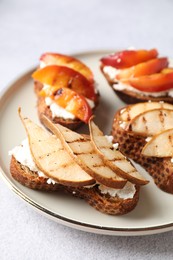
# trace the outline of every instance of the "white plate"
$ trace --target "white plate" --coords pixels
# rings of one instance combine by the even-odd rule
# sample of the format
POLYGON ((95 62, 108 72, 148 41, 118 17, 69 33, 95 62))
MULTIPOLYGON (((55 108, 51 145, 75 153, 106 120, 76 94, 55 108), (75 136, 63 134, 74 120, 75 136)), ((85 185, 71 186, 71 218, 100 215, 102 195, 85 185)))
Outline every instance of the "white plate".
MULTIPOLYGON (((22 107, 23 114, 38 122, 36 107, 36 98, 33 89, 33 82, 31 78, 32 71, 29 71, 8 87, 3 94, 0 101, 0 155, 1 153, 0 163, 2 176, 5 181, 12 190, 41 213, 62 224, 82 230, 96 233, 112 235, 143 235, 164 232, 173 229, 173 195, 168 194, 163 192, 156 187, 152 180, 144 170, 137 165, 138 169, 150 180, 150 184, 142 187, 139 202, 136 208, 129 214, 122 216, 111 216, 98 212, 84 201, 59 192, 53 193, 48 193, 31 190, 21 185, 12 178, 9 171, 9 166, 10 158, 7 152, 15 146, 20 144, 22 140, 26 137, 25 131, 19 119, 17 112, 18 106, 22 107)), ((106 82, 99 69, 99 59, 109 52, 98 52, 94 52, 77 54, 76 57, 84 62, 93 70, 95 77, 101 96, 100 104, 96 112, 96 121, 106 135, 110 133, 114 113, 120 107, 124 105, 116 96, 106 82)), ((86 131, 82 127, 80 131, 86 131)))

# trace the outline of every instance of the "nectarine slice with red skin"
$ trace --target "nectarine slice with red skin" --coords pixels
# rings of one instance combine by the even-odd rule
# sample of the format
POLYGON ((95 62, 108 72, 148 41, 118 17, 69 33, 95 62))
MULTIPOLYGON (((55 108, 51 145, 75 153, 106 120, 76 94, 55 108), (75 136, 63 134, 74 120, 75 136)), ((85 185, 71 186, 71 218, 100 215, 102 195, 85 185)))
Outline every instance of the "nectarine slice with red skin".
POLYGON ((89 99, 96 101, 97 97, 93 86, 83 75, 72 69, 64 66, 50 65, 36 71, 32 74, 32 77, 36 80, 44 84, 51 86, 51 87, 41 91, 41 94, 46 96, 51 94, 49 93, 48 95, 47 91, 51 92, 52 87, 52 91, 59 88, 69 88, 75 91, 79 94, 84 96, 89 99))
POLYGON ((143 62, 145 62, 151 59, 155 59, 158 55, 158 51, 156 49, 146 50, 140 49, 142 50, 126 50, 118 52, 115 53, 104 57, 101 60, 102 64, 106 66, 111 66, 116 68, 117 69, 125 69, 143 62))
POLYGON ((92 111, 88 103, 85 98, 74 91, 70 89, 66 88, 59 88, 59 89, 55 91, 51 97, 54 101, 56 103, 67 111, 70 112, 83 122, 88 123, 89 120, 92 114, 92 111))
POLYGON ((168 74, 160 73, 134 78, 129 79, 129 84, 135 88, 141 91, 150 92, 156 92, 165 91, 173 88, 173 72, 171 73, 166 73, 168 74))
POLYGON ((77 59, 73 57, 62 54, 56 53, 45 53, 40 57, 40 61, 44 62, 46 66, 50 65, 54 65, 65 66, 75 70, 76 71, 80 73, 90 81, 90 83, 94 83, 94 77, 92 71, 83 63, 77 59))
POLYGON ((168 66, 168 59, 166 58, 156 58, 158 59, 153 59, 146 62, 141 63, 126 69, 120 70, 119 74, 115 78, 119 80, 126 79, 133 77, 137 77, 141 76, 148 75, 160 72, 160 71, 168 66))
POLYGON ((173 72, 173 68, 167 67, 169 68, 165 68, 160 72, 164 74, 172 73, 173 72))

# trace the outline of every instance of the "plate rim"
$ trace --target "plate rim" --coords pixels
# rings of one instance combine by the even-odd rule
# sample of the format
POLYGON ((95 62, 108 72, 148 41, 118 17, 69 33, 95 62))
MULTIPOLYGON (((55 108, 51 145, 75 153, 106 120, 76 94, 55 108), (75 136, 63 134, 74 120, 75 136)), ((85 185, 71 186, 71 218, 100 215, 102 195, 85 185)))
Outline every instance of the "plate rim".
MULTIPOLYGON (((53 212, 50 210, 45 208, 25 194, 13 183, 11 181, 6 174, 0 164, 0 176, 2 179, 10 189, 12 191, 22 199, 33 208, 39 211, 39 213, 43 214, 55 221, 67 226, 83 231, 100 234, 118 236, 137 236, 146 235, 157 234, 173 230, 173 222, 165 224, 157 225, 149 227, 133 228, 128 228, 108 227, 99 225, 91 224, 75 220, 69 218, 53 212)), ((5 97, 14 87, 18 82, 27 78, 36 67, 36 66, 23 72, 17 76, 5 87, 0 92, 0 105, 5 97)), ((75 56, 87 55, 96 54, 107 53, 111 53, 114 51, 111 49, 98 49, 100 50, 95 50, 76 52, 68 55, 75 56)))
POLYGON ((73 220, 69 218, 61 216, 60 214, 54 213, 52 211, 45 208, 37 203, 26 195, 14 184, 9 180, 5 173, 0 166, 0 170, 1 176, 4 181, 11 191, 12 191, 28 204, 41 213, 52 219, 57 222, 61 223, 67 226, 75 228, 79 230, 86 231, 93 233, 98 233, 107 235, 122 236, 136 236, 156 234, 164 232, 171 231, 173 228, 173 223, 170 223, 162 225, 158 225, 150 227, 136 228, 125 228, 109 227, 91 224, 89 224, 79 221, 73 220), (141 232, 143 233, 138 233, 141 232))

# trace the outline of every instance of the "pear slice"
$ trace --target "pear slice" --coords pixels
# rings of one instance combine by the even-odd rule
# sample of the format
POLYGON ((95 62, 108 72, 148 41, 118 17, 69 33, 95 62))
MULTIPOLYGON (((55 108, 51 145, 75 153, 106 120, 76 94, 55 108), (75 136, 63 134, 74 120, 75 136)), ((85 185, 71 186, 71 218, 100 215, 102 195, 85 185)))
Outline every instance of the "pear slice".
POLYGON ((110 167, 106 166, 104 162, 101 157, 94 150, 90 140, 79 134, 59 124, 53 124, 48 118, 44 116, 43 118, 43 122, 45 126, 57 136, 61 141, 64 147, 71 156, 72 159, 78 164, 90 175, 99 183, 100 183, 108 187, 119 189, 123 188, 127 181, 123 178, 117 175, 117 173, 113 171, 110 167))
POLYGON ((126 158, 121 152, 115 149, 114 148, 112 143, 110 143, 103 133, 98 127, 91 119, 89 122, 90 134, 91 140, 96 152, 101 155, 102 159, 104 160, 105 164, 115 171, 116 171, 118 175, 137 185, 144 185, 148 183, 148 182, 144 177, 140 175, 133 165, 126 158))
POLYGON ((95 183, 95 180, 89 175, 71 158, 62 145, 61 141, 54 135, 49 133, 41 127, 37 125, 28 118, 22 116, 19 109, 19 114, 25 128, 29 141, 30 148, 33 159, 37 166, 47 177, 51 178, 57 182, 64 185, 78 187, 80 186, 91 185, 95 183))
POLYGON ((164 109, 155 109, 143 112, 138 115, 131 120, 128 126, 128 130, 133 131, 131 132, 135 133, 146 136, 151 136, 168 129, 173 128, 173 110, 171 110, 163 108, 164 109))
POLYGON ((169 129, 162 132, 153 136, 151 140, 143 147, 142 151, 142 155, 152 157, 173 157, 173 128, 171 129, 169 129))
POLYGON ((130 105, 120 111, 121 116, 121 120, 124 122, 128 122, 130 121, 138 115, 146 111, 160 108, 161 109, 166 109, 173 110, 173 105, 163 102, 142 102, 144 103, 139 103, 132 105, 130 105))

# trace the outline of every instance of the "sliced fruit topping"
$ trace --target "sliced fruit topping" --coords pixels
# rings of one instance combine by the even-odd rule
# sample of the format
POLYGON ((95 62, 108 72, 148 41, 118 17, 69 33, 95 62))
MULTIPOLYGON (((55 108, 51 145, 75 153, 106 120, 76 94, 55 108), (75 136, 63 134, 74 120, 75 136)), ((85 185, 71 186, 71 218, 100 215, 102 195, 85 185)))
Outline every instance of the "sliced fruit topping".
POLYGON ((161 157, 173 157, 173 129, 169 129, 162 132, 153 136, 151 140, 145 145, 142 151, 142 154, 146 156, 161 157))
POLYGON ((88 121, 92 114, 92 111, 88 103, 85 98, 74 91, 70 89, 66 88, 61 88, 52 93, 52 98, 59 106, 63 107, 66 111, 70 112, 83 122, 88 123, 88 121))
POLYGON ((84 76, 92 83, 94 83, 94 79, 92 71, 84 64, 82 62, 75 58, 70 56, 64 55, 57 53, 45 53, 40 57, 40 61, 44 63, 44 65, 48 66, 49 65, 54 65, 65 66, 70 68, 80 73, 84 76))
POLYGON ((43 121, 45 126, 57 136, 61 141, 63 145, 67 151, 71 156, 76 163, 80 165, 83 170, 84 170, 90 175, 98 182, 108 187, 119 189, 123 188, 127 181, 119 176, 118 176, 116 172, 111 169, 110 167, 106 166, 104 162, 99 154, 97 154, 94 150, 90 140, 79 134, 58 124, 53 124, 49 119, 44 116, 43 121))
POLYGON ((128 80, 129 78, 138 77, 146 75, 148 75, 160 72, 160 71, 168 66, 168 59, 166 58, 156 58, 158 59, 153 59, 146 62, 141 63, 136 65, 129 68, 120 70, 116 77, 118 80, 122 80, 126 79, 128 80))
POLYGON ((173 72, 171 73, 166 73, 168 74, 160 73, 150 75, 133 78, 130 78, 128 81, 130 85, 137 89, 141 91, 150 92, 156 92, 165 91, 170 89, 173 88, 173 72))
POLYGON ((113 170, 120 176, 135 184, 139 185, 143 185, 148 183, 149 182, 142 177, 131 163, 131 162, 127 160, 123 154, 119 151, 113 148, 113 144, 109 142, 102 132, 95 123, 91 120, 90 119, 89 124, 91 141, 95 150, 102 158, 105 164, 113 170))
POLYGON ((97 95, 95 93, 93 85, 81 74, 74 70, 67 67, 54 65, 50 65, 36 71, 32 74, 32 77, 36 80, 49 86, 44 89, 44 87, 40 94, 44 96, 51 96, 51 92, 54 92, 56 89, 61 88, 69 88, 86 97, 94 101, 97 99, 97 95))
POLYGON ((108 56, 102 58, 101 61, 103 65, 107 66, 111 66, 116 68, 117 69, 123 69, 136 65, 140 63, 145 62, 151 59, 155 59, 157 57, 158 53, 156 49, 153 49, 149 50, 126 50, 118 52, 108 56))
POLYGON ((61 184, 77 187, 82 186, 95 184, 95 180, 89 175, 77 164, 75 162, 69 155, 66 151, 61 142, 58 138, 53 135, 49 133, 44 129, 37 125, 28 118, 22 116, 19 109, 19 114, 28 136, 31 153, 35 163, 40 170, 49 178, 51 178, 61 184))
POLYGON ((173 72, 173 68, 167 67, 169 68, 165 68, 160 72, 165 74, 172 73, 173 72))
POLYGON ((146 136, 151 136, 156 134, 160 132, 168 129, 173 128, 173 110, 163 109, 155 109, 147 111, 146 111, 138 115, 134 118, 131 121, 128 127, 129 130, 134 132, 135 133, 140 134, 146 136))
POLYGON ((128 122, 130 121, 137 116, 144 112, 155 109, 166 109, 173 110, 173 105, 163 102, 142 102, 144 103, 139 103, 132 105, 130 105, 120 111, 120 113, 122 121, 128 122))

